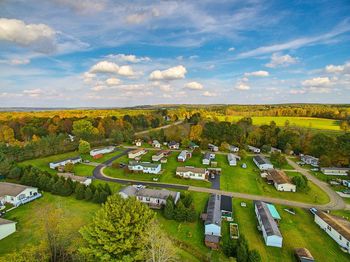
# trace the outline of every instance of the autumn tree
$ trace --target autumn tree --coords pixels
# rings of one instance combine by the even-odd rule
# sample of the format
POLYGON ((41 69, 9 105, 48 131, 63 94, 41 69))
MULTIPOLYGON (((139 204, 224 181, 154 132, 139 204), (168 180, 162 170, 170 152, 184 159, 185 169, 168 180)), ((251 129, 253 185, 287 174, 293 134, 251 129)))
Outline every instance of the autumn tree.
POLYGON ((87 140, 88 140, 95 136, 99 133, 98 129, 94 127, 90 121, 86 120, 78 120, 73 122, 73 128, 72 133, 82 139, 87 140))
POLYGON ((86 154, 90 152, 91 148, 90 143, 86 141, 81 139, 79 142, 79 147, 78 149, 80 154, 86 154))
POLYGON ((203 129, 204 128, 200 125, 199 124, 191 126, 190 130, 190 134, 189 136, 190 140, 196 141, 200 141, 203 129))
POLYGON ((89 255, 92 260, 105 261, 145 261, 146 253, 147 238, 145 233, 149 227, 150 223, 155 218, 155 213, 142 203, 133 197, 125 199, 116 194, 109 197, 106 202, 96 214, 91 224, 83 227, 80 231, 88 246, 81 248, 82 254, 89 255))

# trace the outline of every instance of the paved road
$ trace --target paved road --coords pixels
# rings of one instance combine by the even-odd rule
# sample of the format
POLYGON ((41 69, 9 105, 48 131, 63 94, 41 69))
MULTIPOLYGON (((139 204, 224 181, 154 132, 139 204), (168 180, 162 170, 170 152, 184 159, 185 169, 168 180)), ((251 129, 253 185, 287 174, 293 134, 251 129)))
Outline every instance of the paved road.
POLYGON ((144 131, 137 132, 136 131, 135 136, 137 136, 149 133, 150 132, 162 129, 170 128, 169 127, 178 125, 183 123, 183 120, 179 121, 178 121, 174 123, 159 127, 153 129, 149 129, 144 131))
POLYGON ((297 171, 304 175, 311 181, 318 186, 324 191, 327 193, 331 201, 322 208, 329 209, 342 209, 346 208, 346 205, 343 199, 332 189, 330 187, 327 183, 322 181, 318 179, 312 175, 305 169, 301 167, 293 161, 291 159, 287 158, 288 163, 297 171))
POLYGON ((96 167, 93 172, 93 175, 96 179, 123 184, 142 184, 148 186, 165 188, 169 188, 193 191, 196 192, 213 193, 231 196, 233 197, 252 200, 260 200, 282 205, 298 207, 304 208, 308 208, 315 207, 321 209, 333 210, 342 209, 350 209, 350 205, 346 205, 341 197, 329 187, 327 183, 319 180, 310 174, 304 169, 299 166, 291 160, 287 159, 289 164, 299 172, 303 174, 311 181, 317 185, 322 189, 328 194, 330 198, 330 202, 328 204, 322 205, 309 204, 300 202, 282 199, 250 194, 235 192, 230 192, 217 189, 189 186, 183 185, 141 181, 124 179, 114 178, 106 176, 103 171, 104 168, 109 165, 115 160, 127 154, 131 149, 128 149, 110 159, 96 167))

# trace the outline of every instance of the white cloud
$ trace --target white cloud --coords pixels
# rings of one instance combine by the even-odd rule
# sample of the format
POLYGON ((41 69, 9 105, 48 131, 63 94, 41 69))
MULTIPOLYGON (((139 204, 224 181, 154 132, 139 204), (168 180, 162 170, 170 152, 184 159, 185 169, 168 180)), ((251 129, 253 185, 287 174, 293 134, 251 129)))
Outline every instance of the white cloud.
POLYGON ((250 87, 249 83, 242 81, 238 82, 235 87, 235 88, 239 90, 249 90, 250 88, 250 87))
POLYGON ((341 73, 350 74, 350 62, 348 62, 342 65, 327 65, 325 69, 327 73, 341 73))
POLYGON ((17 65, 24 65, 29 64, 31 60, 27 58, 14 58, 10 59, 0 60, 1 65, 2 64, 17 65))
POLYGON ((216 97, 217 95, 217 94, 213 92, 205 91, 202 95, 206 97, 216 97))
POLYGON ((300 94, 304 94, 306 91, 303 89, 292 89, 288 92, 291 94, 296 94, 294 95, 300 94))
POLYGON ((119 66, 118 74, 122 76, 131 77, 136 76, 136 74, 133 70, 131 66, 125 65, 120 67, 119 66))
POLYGON ((152 8, 151 10, 143 11, 145 12, 140 12, 128 15, 125 20, 129 24, 135 24, 137 25, 142 23, 154 17, 158 17, 160 14, 159 10, 156 8, 152 8))
POLYGON ((23 90, 23 93, 30 96, 31 97, 37 97, 43 94, 43 91, 39 88, 35 89, 23 90))
POLYGON ((327 77, 317 77, 315 78, 314 78, 302 81, 302 85, 308 87, 310 87, 315 86, 313 87, 329 85, 331 82, 329 78, 327 77))
POLYGON ((185 67, 181 65, 174 67, 162 71, 158 70, 152 71, 149 77, 150 80, 172 80, 181 79, 185 78, 185 73, 186 75, 187 71, 185 67))
POLYGON ((266 66, 272 68, 281 67, 285 67, 298 62, 297 58, 295 58, 289 55, 282 55, 278 53, 273 53, 270 61, 266 66))
POLYGON ((201 90, 203 89, 203 85, 197 82, 193 81, 194 82, 190 82, 185 84, 185 88, 192 90, 201 90))
POLYGON ((56 32, 50 27, 44 24, 25 24, 22 20, 12 19, 0 18, 0 40, 8 41, 24 47, 28 47, 32 48, 36 51, 44 53, 50 53, 56 49, 56 32))
POLYGON ((229 50, 227 51, 231 52, 235 50, 235 48, 233 47, 231 47, 227 49, 229 50))
POLYGON ((118 73, 119 69, 119 66, 116 64, 112 62, 106 61, 101 61, 91 67, 90 72, 93 73, 118 73))
POLYGON ((110 86, 112 86, 119 85, 121 82, 121 80, 117 78, 109 78, 106 80, 106 84, 110 86))
POLYGON ((297 49, 306 46, 314 44, 318 44, 324 42, 326 42, 346 32, 350 31, 349 20, 345 20, 339 24, 332 30, 324 34, 316 36, 310 37, 305 37, 296 39, 286 42, 280 44, 276 44, 267 46, 262 46, 252 50, 239 54, 237 58, 245 58, 257 56, 270 53, 279 52, 284 50, 297 49))
POLYGON ((260 71, 249 72, 244 74, 244 76, 250 76, 261 77, 265 77, 269 76, 269 72, 260 70, 260 71))
POLYGON ((106 5, 105 0, 73 0, 75 1, 69 0, 54 0, 58 3, 62 5, 64 5, 75 11, 82 13, 99 12, 105 9, 106 5))
POLYGON ((147 62, 152 60, 148 57, 138 57, 134 55, 116 54, 118 55, 116 55, 111 54, 107 56, 107 58, 114 59, 125 62, 137 63, 142 62, 147 62))
POLYGON ((101 85, 96 85, 92 87, 91 90, 97 92, 97 91, 101 91, 107 88, 105 87, 107 86, 101 85))

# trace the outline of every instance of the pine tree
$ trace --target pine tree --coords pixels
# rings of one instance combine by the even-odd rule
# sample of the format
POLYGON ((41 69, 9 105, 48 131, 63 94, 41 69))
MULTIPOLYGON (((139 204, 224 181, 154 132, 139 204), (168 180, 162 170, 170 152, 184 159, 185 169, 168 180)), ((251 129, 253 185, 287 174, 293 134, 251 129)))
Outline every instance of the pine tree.
POLYGON ((80 232, 87 243, 87 247, 81 249, 82 253, 90 256, 92 261, 145 261, 147 240, 145 233, 155 215, 148 207, 140 202, 135 198, 131 198, 123 199, 117 194, 109 197, 106 202, 96 214, 91 224, 82 228, 80 232))
POLYGON ((112 191, 108 183, 105 183, 104 186, 103 190, 106 192, 107 192, 108 195, 111 195, 112 193, 112 191))
POLYGON ((249 253, 249 257, 248 261, 251 262, 259 262, 261 261, 261 257, 258 251, 254 249, 255 250, 250 250, 249 253))
POLYGON ((75 190, 75 195, 76 199, 81 200, 85 198, 85 189, 86 187, 82 184, 79 183, 76 187, 75 190))
POLYGON ((64 181, 62 179, 58 179, 56 183, 54 184, 53 185, 52 189, 52 193, 58 195, 62 195, 62 193, 64 189, 63 190, 64 186, 64 181))
POLYGON ((100 203, 100 190, 98 189, 96 189, 93 195, 92 200, 94 203, 100 203))
POLYGON ((92 199, 93 195, 93 193, 90 186, 86 188, 84 196, 85 200, 90 201, 92 199))
POLYGON ((174 214, 174 219, 177 221, 186 221, 187 211, 187 210, 183 204, 182 201, 179 201, 176 206, 174 214))
POLYGON ((197 214, 193 204, 188 208, 187 207, 186 217, 186 221, 190 222, 194 222, 196 219, 197 214))
POLYGON ((174 202, 173 197, 169 196, 166 201, 166 202, 163 213, 165 218, 169 219, 173 219, 174 215, 174 202))

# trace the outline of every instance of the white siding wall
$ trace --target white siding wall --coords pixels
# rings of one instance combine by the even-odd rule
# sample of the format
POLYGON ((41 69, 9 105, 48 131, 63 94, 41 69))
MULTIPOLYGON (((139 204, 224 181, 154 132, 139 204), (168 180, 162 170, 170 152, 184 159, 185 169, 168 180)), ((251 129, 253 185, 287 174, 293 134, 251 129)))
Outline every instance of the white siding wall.
POLYGON ((275 188, 279 191, 290 192, 296 192, 296 186, 293 184, 276 184, 275 182, 274 186, 275 184, 275 188))
POLYGON ((10 224, 8 224, 0 225, 0 240, 8 236, 16 231, 16 223, 14 222, 10 224))

